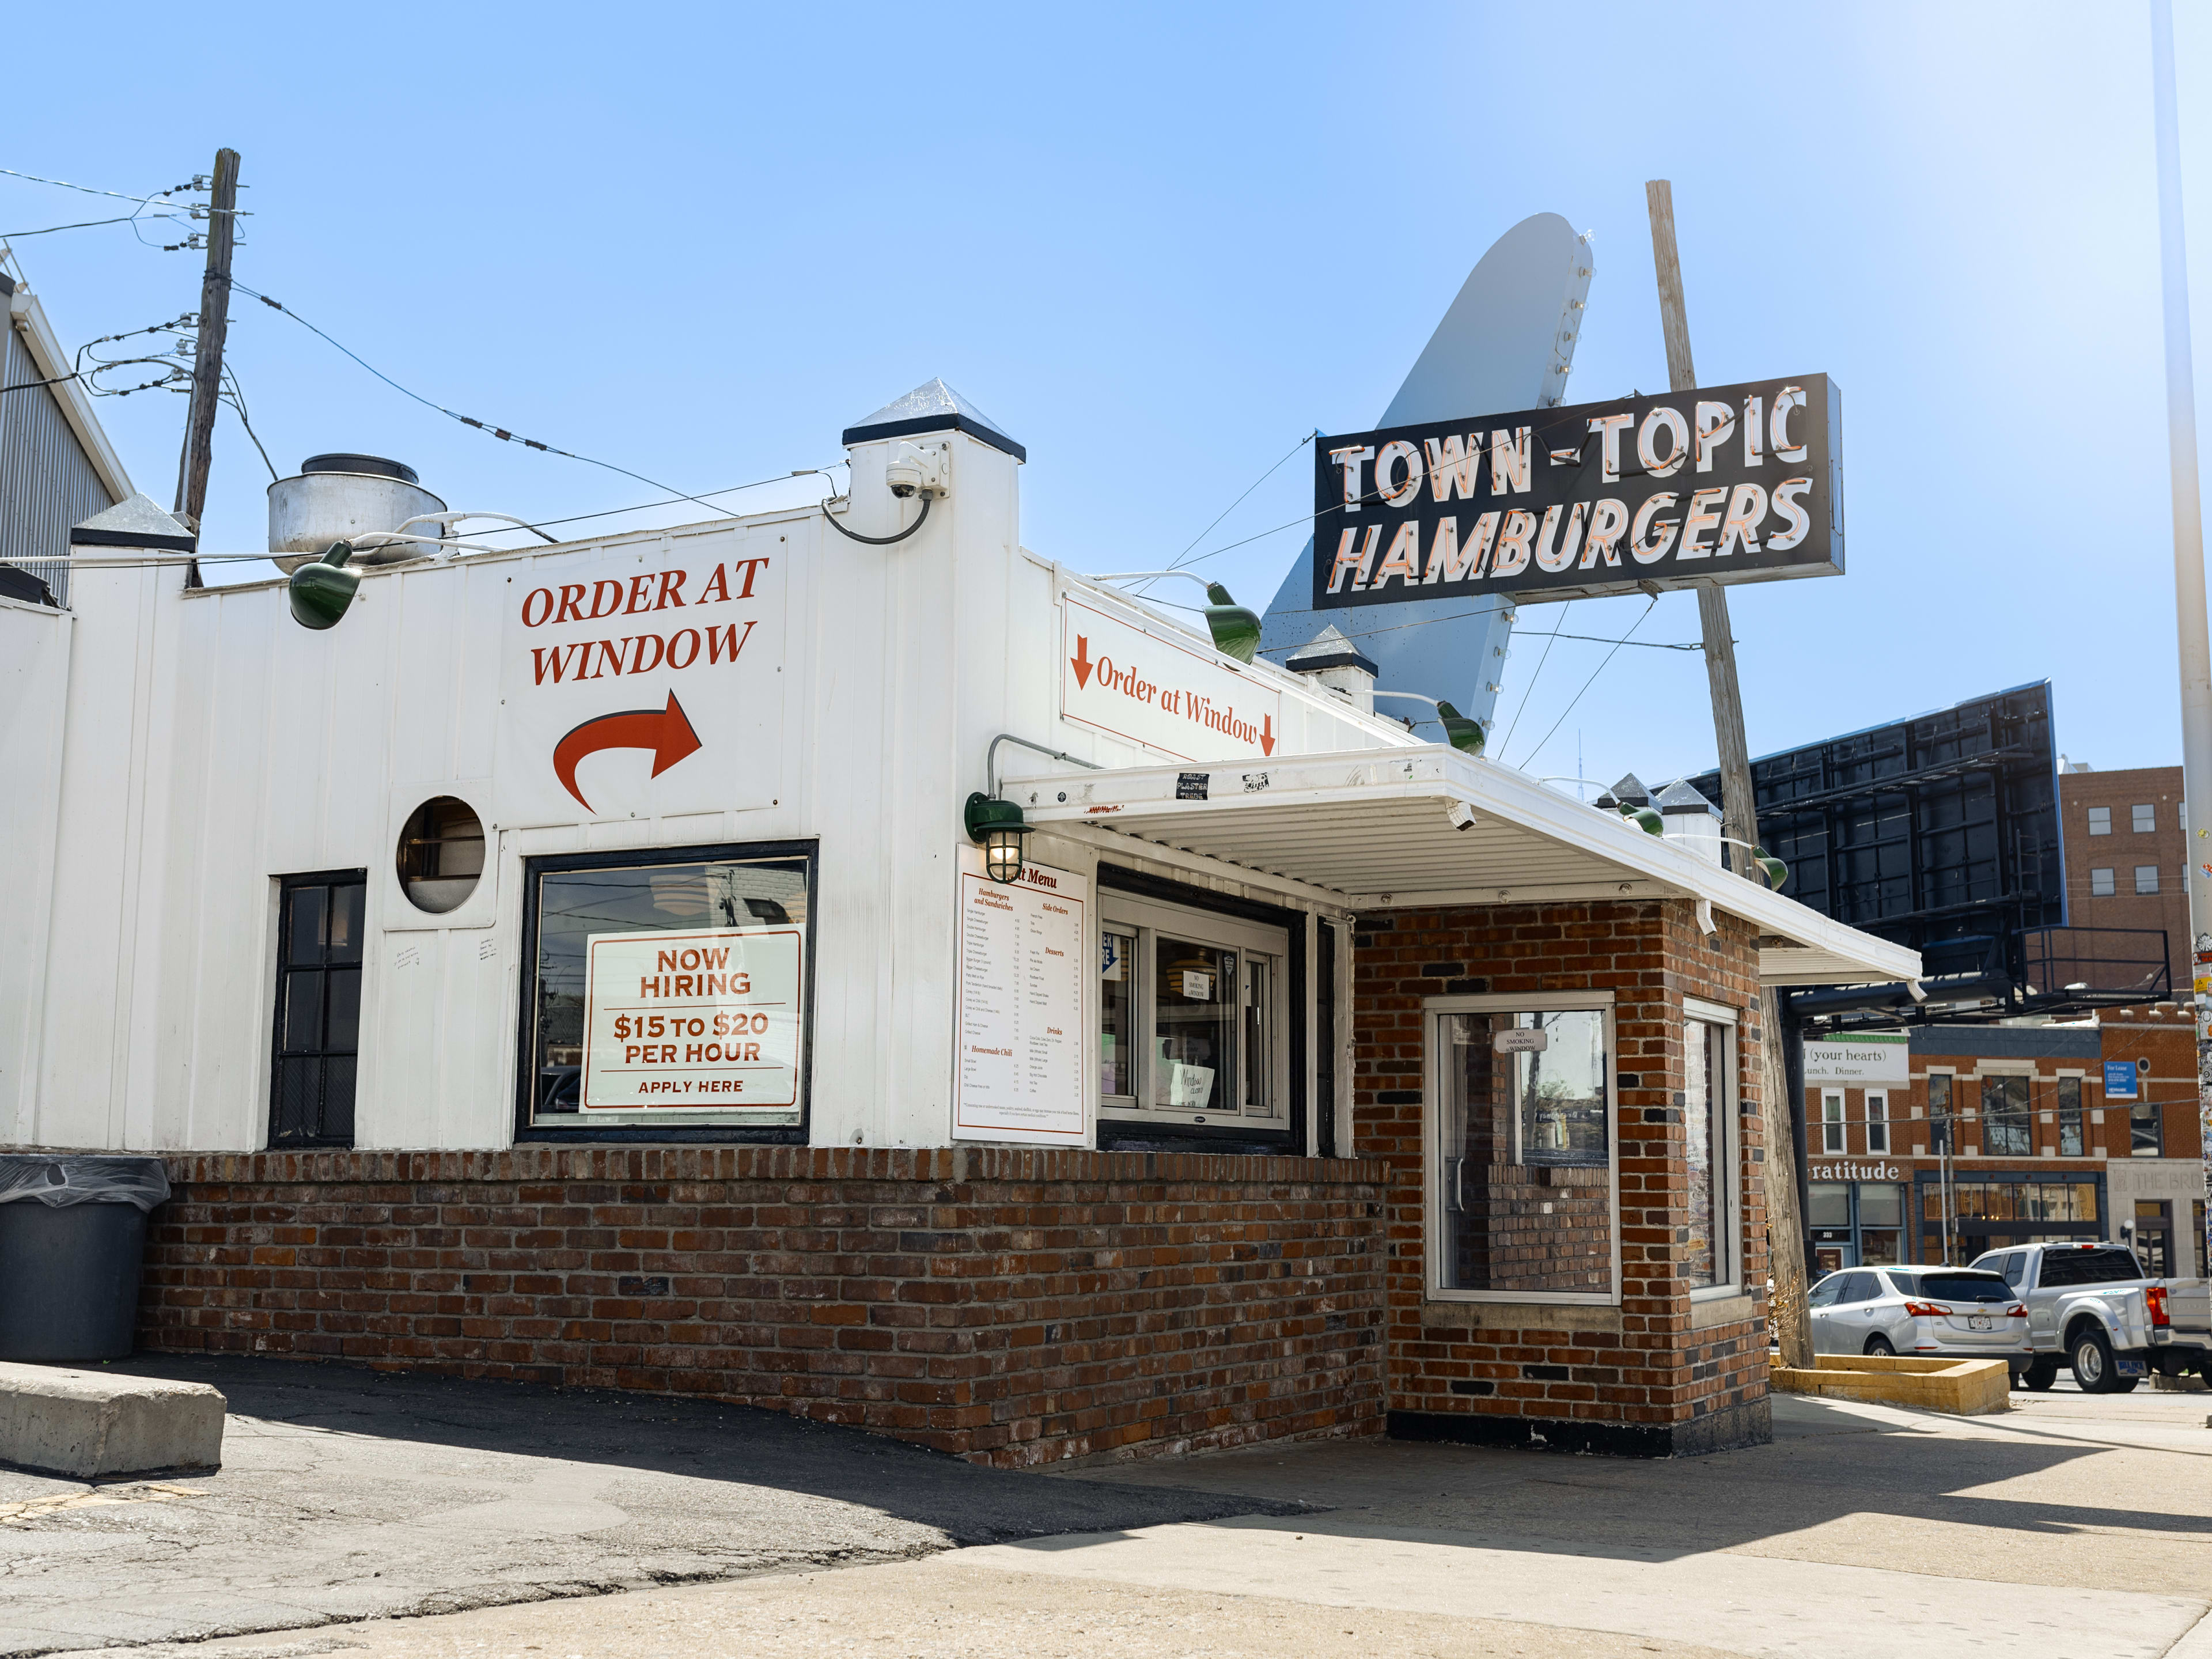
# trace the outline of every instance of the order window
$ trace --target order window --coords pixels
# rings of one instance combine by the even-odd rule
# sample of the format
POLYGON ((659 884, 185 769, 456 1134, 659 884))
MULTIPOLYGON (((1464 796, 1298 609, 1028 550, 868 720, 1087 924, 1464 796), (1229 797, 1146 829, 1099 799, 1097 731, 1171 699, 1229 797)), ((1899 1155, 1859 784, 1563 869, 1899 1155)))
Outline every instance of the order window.
POLYGON ((1431 1071, 1429 1236, 1430 1292, 1505 1299, 1610 1304, 1618 1296, 1613 1020, 1610 1006, 1544 1006, 1550 999, 1472 998, 1431 1005, 1426 1029, 1431 1071))
POLYGON ((1280 927, 1117 892, 1108 892, 1101 901, 1099 1089, 1101 1115, 1126 1120, 1210 1126, 1285 1127, 1288 1088, 1286 931, 1280 927))
POLYGON ((757 1130, 775 1139, 792 1139, 805 1122, 811 1036, 812 848, 781 846, 594 854, 528 860, 526 868, 521 1130, 542 1134, 607 1133, 728 1139, 757 1130))

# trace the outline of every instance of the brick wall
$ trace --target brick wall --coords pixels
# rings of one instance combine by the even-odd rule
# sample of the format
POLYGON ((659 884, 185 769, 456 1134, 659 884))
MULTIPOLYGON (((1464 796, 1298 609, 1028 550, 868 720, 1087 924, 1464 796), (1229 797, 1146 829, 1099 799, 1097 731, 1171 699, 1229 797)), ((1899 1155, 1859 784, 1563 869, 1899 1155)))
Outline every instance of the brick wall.
POLYGON ((2191 981, 2185 830, 2179 819, 2183 793, 2180 766, 2058 774, 2058 788, 2068 924, 2077 928, 2163 929, 2167 935, 2171 994, 2188 995, 2191 981), (2147 864, 2159 870, 2157 893, 2140 896, 2136 890, 2135 869, 2147 864), (2107 836, 2089 834, 2089 808, 2107 808, 2111 830, 2107 836), (2096 896, 2090 872, 2099 867, 2112 871, 2114 891, 2107 896, 2096 896), (2154 829, 2146 833, 2135 830, 2133 808, 2139 804, 2153 807, 2154 829))
MULTIPOLYGON (((1411 1436, 1561 1445, 1646 1454, 1700 1450, 1767 1438, 1764 1153, 1759 1124, 1756 958, 1749 928, 1723 915, 1716 945, 1708 946, 1686 901, 1395 911, 1362 915, 1354 932, 1355 1152, 1389 1164, 1387 1344, 1392 1432, 1411 1436), (1424 1294, 1424 1008, 1426 999, 1455 994, 1552 993, 1607 989, 1614 994, 1622 1298, 1619 1308, 1431 1300, 1424 1294), (1687 995, 1738 1009, 1740 1248, 1747 1301, 1692 1305, 1681 1263, 1689 1249, 1689 1171, 1683 1150, 1683 999, 1687 995)), ((1528 1178, 1569 1171, 1513 1170, 1510 1204, 1561 1200, 1577 1188, 1538 1192, 1528 1178)))
POLYGON ((1388 1171, 1357 1161, 1065 1151, 522 1148, 486 1153, 272 1153, 171 1158, 175 1198, 152 1218, 139 1336, 145 1347, 279 1353, 490 1377, 715 1396, 872 1428, 994 1465, 1141 1455, 1300 1435, 1376 1433, 1382 1427, 1381 1211, 1388 1171))

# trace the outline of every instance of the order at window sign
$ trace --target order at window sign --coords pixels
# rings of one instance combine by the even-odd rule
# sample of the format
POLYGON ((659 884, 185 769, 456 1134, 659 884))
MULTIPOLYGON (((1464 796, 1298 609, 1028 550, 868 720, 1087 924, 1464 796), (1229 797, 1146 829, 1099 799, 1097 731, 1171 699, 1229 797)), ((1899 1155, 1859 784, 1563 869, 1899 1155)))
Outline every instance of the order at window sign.
POLYGON ((642 1107, 787 1107, 796 1103, 802 949, 798 928, 599 934, 589 941, 582 1106, 587 1109, 634 1109, 642 1107))

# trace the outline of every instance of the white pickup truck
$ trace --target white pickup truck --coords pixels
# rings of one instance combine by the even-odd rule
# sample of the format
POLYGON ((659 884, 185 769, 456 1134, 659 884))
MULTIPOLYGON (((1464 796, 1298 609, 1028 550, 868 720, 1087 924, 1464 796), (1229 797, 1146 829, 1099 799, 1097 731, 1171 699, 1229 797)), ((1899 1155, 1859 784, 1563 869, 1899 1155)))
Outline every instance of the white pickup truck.
POLYGON ((2034 1357, 2022 1376, 2030 1389, 2049 1389, 2062 1363, 2069 1366, 2084 1393, 2127 1392, 2153 1371, 2174 1377, 2195 1372, 2212 1382, 2212 1285, 2205 1279, 2154 1279, 2145 1276, 2133 1251, 2122 1244, 2047 1243, 1985 1254, 1971 1265, 2002 1274, 2028 1310, 2028 1334, 2034 1357))

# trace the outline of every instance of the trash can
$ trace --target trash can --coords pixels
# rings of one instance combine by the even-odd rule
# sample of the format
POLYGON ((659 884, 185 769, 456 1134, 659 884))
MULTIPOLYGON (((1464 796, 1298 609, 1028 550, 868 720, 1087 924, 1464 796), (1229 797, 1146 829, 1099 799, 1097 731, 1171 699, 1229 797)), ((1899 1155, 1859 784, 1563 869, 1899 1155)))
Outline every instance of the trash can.
POLYGON ((64 1362, 120 1358, 131 1354, 147 1215, 170 1194, 161 1160, 148 1156, 0 1154, 0 1361, 64 1362))

